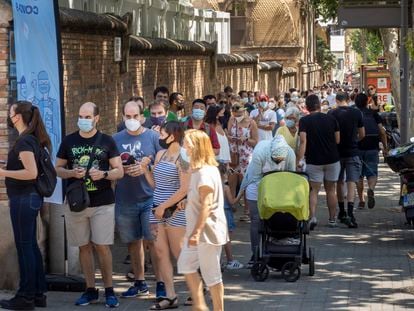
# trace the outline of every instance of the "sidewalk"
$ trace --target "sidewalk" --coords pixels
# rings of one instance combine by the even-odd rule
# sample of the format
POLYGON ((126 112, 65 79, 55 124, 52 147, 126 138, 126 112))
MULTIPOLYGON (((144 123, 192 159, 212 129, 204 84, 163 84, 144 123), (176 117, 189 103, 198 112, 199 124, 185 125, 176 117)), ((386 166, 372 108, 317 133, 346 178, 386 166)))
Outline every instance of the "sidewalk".
MULTIPOLYGON (((376 193, 377 206, 372 210, 355 211, 359 229, 348 229, 341 225, 337 228, 327 228, 327 209, 321 196, 318 214, 318 225, 309 238, 309 245, 316 249, 316 276, 308 277, 308 266, 302 266, 302 277, 295 283, 287 283, 281 277, 279 272, 271 272, 269 278, 263 283, 253 281, 249 270, 224 271, 225 297, 226 310, 248 311, 253 310, 319 310, 393 310, 414 309, 414 295, 408 294, 406 288, 414 286, 412 279, 414 268, 414 260, 409 259, 406 252, 414 250, 414 231, 404 227, 405 218, 403 214, 396 211, 398 206, 399 181, 397 175, 382 165, 380 173, 380 180, 376 193)), ((75 307, 73 304, 79 293, 66 293, 52 292, 48 294, 49 306, 46 310, 105 310, 103 303, 86 307, 75 307)), ((237 259, 244 263, 248 261, 250 256, 249 235, 249 225, 239 221, 235 234, 234 251, 237 259)), ((121 264, 126 254, 126 247, 118 243, 114 248, 115 281, 117 294, 126 289, 131 284, 125 280, 124 275, 129 266, 121 264)), ((153 295, 148 298, 123 300, 118 310, 147 310, 152 304, 153 295)), ((180 275, 177 279, 177 287, 181 305, 187 296, 184 280, 180 275)), ((153 293, 155 283, 152 276, 148 275, 148 282, 153 293)), ((0 298, 9 297, 7 293, 0 293, 0 298)), ((180 310, 191 310, 190 307, 181 306, 180 310)))

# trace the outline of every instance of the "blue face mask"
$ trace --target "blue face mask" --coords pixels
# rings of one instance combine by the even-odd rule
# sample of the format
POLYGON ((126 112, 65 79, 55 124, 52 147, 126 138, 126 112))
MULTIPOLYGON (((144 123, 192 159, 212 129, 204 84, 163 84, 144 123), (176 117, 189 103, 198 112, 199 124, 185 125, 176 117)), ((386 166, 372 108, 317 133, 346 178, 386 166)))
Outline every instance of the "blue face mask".
POLYGON ((180 155, 183 161, 188 162, 186 163, 190 163, 190 159, 185 148, 181 147, 180 151, 180 155))
POLYGON ((291 128, 295 127, 296 123, 295 121, 288 119, 286 119, 285 123, 288 128, 291 128))
POLYGON ((201 109, 195 108, 192 111, 192 117, 196 120, 198 121, 203 120, 203 119, 205 115, 205 111, 201 109))
POLYGON ((166 116, 155 117, 151 116, 150 119, 153 125, 157 126, 161 126, 165 121, 166 120, 166 116))
POLYGON ((77 124, 79 128, 80 131, 88 133, 88 132, 92 131, 94 127, 92 119, 83 119, 79 118, 77 124))
POLYGON ((268 107, 268 102, 262 101, 264 102, 260 102, 260 106, 264 109, 268 107))

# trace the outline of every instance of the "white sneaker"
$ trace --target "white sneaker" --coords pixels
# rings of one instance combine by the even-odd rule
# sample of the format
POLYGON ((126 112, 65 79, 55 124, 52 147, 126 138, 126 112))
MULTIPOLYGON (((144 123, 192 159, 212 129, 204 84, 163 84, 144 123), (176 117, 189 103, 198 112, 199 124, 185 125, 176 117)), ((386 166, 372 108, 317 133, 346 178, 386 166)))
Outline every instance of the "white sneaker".
POLYGON ((232 270, 236 270, 241 269, 245 266, 237 260, 233 260, 233 261, 228 262, 226 266, 226 269, 232 270))
POLYGON ((317 221, 316 217, 312 217, 309 222, 309 226, 310 230, 314 230, 314 229, 317 225, 317 221))
POLYGON ((334 228, 338 226, 337 225, 335 218, 334 220, 329 220, 328 225, 330 228, 334 228))

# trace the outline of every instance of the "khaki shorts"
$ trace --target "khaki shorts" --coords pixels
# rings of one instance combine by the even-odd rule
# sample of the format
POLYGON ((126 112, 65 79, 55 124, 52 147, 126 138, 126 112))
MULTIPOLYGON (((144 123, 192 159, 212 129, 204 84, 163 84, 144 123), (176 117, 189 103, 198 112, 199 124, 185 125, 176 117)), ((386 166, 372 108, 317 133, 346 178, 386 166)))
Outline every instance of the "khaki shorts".
POLYGON ((97 245, 112 245, 114 242, 115 214, 114 204, 104 205, 96 207, 90 207, 80 212, 72 212, 67 205, 65 208, 65 214, 67 237, 69 245, 78 247, 86 245, 91 242, 97 245))
POLYGON ((213 286, 222 282, 222 278, 220 262, 222 247, 222 245, 213 245, 201 242, 195 247, 188 247, 188 241, 187 237, 184 241, 184 245, 181 252, 177 263, 178 273, 183 274, 187 274, 196 273, 200 269, 202 277, 206 285, 209 287, 213 286))

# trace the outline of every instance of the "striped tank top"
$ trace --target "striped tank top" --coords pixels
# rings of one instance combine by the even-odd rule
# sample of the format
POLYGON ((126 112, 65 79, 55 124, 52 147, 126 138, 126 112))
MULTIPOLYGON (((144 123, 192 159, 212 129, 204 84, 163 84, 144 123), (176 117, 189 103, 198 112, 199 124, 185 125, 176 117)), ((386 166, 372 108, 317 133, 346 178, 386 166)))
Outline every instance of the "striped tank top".
MULTIPOLYGON (((180 188, 180 178, 178 169, 175 163, 164 161, 163 156, 154 168, 153 174, 155 183, 155 188, 153 194, 153 203, 155 207, 166 201, 180 188)), ((165 220, 162 220, 161 223, 165 223, 171 226, 180 227, 186 227, 185 209, 177 212, 171 217, 165 220)), ((155 223, 159 222, 151 212, 150 217, 150 222, 155 223)))

